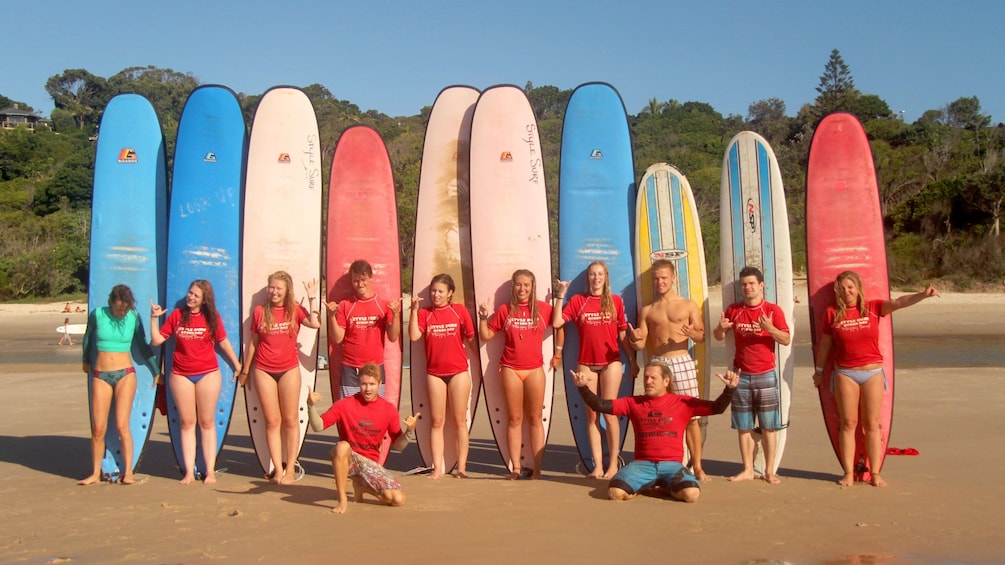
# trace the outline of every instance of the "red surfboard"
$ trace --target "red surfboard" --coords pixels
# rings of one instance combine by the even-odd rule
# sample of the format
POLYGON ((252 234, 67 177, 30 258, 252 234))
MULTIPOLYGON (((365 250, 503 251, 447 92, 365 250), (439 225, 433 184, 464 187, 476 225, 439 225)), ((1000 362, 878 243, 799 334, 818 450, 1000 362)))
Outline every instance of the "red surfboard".
MULTIPOLYGON (((838 113, 827 116, 817 127, 811 143, 807 175, 806 220, 807 230, 808 286, 810 298, 811 333, 815 352, 828 307, 835 303, 833 284, 838 274, 846 270, 855 271, 862 277, 866 299, 889 299, 889 282, 883 225, 875 170, 870 146, 863 127, 852 114, 838 113)), ((882 410, 882 455, 886 452, 892 423, 894 396, 894 366, 892 325, 890 316, 880 318, 879 340, 887 381, 882 410)), ((832 364, 824 366, 825 382, 818 390, 826 428, 836 455, 840 458, 838 438, 840 426, 835 398, 831 388, 832 364)), ((864 435, 860 426, 856 433, 855 462, 855 481, 870 481, 871 475, 865 450, 864 435)), ((817 359, 816 366, 822 365, 823 360, 817 359)))
MULTIPOLYGON (((366 260, 373 268, 372 288, 380 298, 393 302, 401 299, 400 258, 397 215, 392 169, 385 144, 378 131, 366 126, 355 126, 343 131, 335 149, 331 170, 327 220, 326 265, 327 300, 338 302, 355 294, 348 275, 349 264, 358 259, 366 260)), ((399 403, 402 363, 401 339, 395 343, 385 339, 384 353, 385 389, 384 398, 397 407, 399 403)), ((330 380, 333 401, 340 399, 339 385, 342 362, 342 348, 329 337, 330 380)), ((385 438, 379 463, 385 463, 390 443, 385 438)))

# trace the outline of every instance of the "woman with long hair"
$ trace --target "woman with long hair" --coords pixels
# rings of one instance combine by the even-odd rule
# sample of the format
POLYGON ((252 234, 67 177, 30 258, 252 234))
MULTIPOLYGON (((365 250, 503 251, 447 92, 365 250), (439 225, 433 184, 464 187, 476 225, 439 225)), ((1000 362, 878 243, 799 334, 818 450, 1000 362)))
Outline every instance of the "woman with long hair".
POLYGON ((507 479, 540 478, 545 444, 542 407, 544 403, 546 381, 542 345, 552 314, 552 307, 545 302, 537 300, 536 279, 532 271, 521 269, 514 272, 511 279, 512 286, 510 303, 501 305, 491 316, 488 304, 479 305, 479 335, 484 340, 490 340, 500 331, 504 332, 505 344, 500 363, 500 373, 507 411, 507 437, 511 469, 507 479), (531 448, 533 455, 533 470, 521 469, 520 456, 524 422, 529 427, 531 448))
POLYGON ((469 434, 466 418, 472 386, 472 381, 467 359, 466 344, 474 349, 475 328, 467 309, 463 304, 453 304, 452 298, 456 289, 455 282, 449 274, 443 273, 433 277, 429 286, 431 305, 420 309, 421 296, 413 296, 411 302, 411 314, 409 322, 409 336, 412 341, 424 340, 427 372, 426 381, 429 399, 429 410, 431 422, 430 443, 434 470, 429 478, 438 480, 446 471, 444 467, 444 428, 448 412, 450 421, 456 431, 458 461, 457 466, 457 478, 467 478, 466 465, 469 448, 469 434))
MULTIPOLYGON (((590 391, 597 394, 598 383, 600 390, 599 396, 603 401, 617 398, 624 374, 619 344, 624 342, 628 326, 623 302, 620 296, 612 294, 607 265, 601 261, 593 261, 587 268, 587 288, 585 293, 574 295, 562 309, 562 303, 569 286, 569 281, 556 281, 552 324, 555 329, 562 328, 566 322, 574 322, 579 334, 579 348, 577 360, 577 372, 589 375, 590 391)), ((620 442, 620 424, 617 417, 609 414, 604 416, 609 458, 608 465, 604 468, 601 439, 597 413, 587 406, 588 433, 594 468, 587 477, 611 479, 617 473, 620 442)))
POLYGON ((129 423, 137 382, 131 351, 136 346, 142 354, 145 363, 157 380, 160 372, 154 354, 146 342, 144 329, 135 308, 135 298, 129 286, 120 284, 113 287, 108 298, 108 306, 99 308, 90 313, 82 343, 83 355, 83 370, 91 380, 91 438, 93 473, 77 483, 81 485, 95 484, 101 479, 101 465, 105 452, 105 439, 111 405, 114 399, 116 428, 121 440, 121 455, 125 464, 119 482, 126 485, 135 483, 132 466, 133 456, 133 443, 129 423))
POLYGON ((203 482, 210 485, 216 482, 215 471, 217 444, 215 414, 222 384, 216 350, 217 345, 235 370, 235 375, 241 372, 241 365, 227 337, 223 322, 216 308, 213 287, 209 281, 200 279, 192 282, 186 295, 184 308, 175 308, 160 327, 159 319, 166 311, 163 307, 151 303, 151 344, 158 347, 174 335, 175 344, 168 384, 178 411, 184 474, 180 484, 191 484, 195 479, 196 445, 196 421, 201 435, 203 458, 206 466, 203 482))
POLYGON ((883 399, 887 384, 883 366, 883 357, 879 347, 879 318, 933 296, 940 296, 934 286, 930 285, 924 291, 900 297, 895 300, 885 299, 867 300, 860 275, 853 271, 844 271, 838 275, 834 284, 836 304, 828 308, 816 357, 817 363, 813 378, 815 387, 823 385, 823 368, 830 357, 833 361, 832 385, 840 421, 839 442, 840 458, 844 474, 839 482, 840 486, 848 486, 854 483, 855 431, 861 423, 865 437, 866 451, 871 471, 871 484, 881 487, 888 485, 880 474, 879 464, 882 459, 882 432, 880 426, 883 399))
POLYGON ((320 328, 319 310, 315 308, 317 281, 313 280, 304 284, 310 307, 309 311, 297 303, 294 295, 292 278, 286 271, 277 271, 269 276, 265 302, 254 306, 252 317, 252 336, 247 348, 239 379, 242 386, 246 383, 249 373, 253 375, 251 383, 259 396, 266 425, 266 439, 274 471, 268 477, 270 481, 281 484, 289 484, 295 481, 293 468, 300 444, 300 408, 301 379, 297 340, 300 326, 316 329, 320 328))

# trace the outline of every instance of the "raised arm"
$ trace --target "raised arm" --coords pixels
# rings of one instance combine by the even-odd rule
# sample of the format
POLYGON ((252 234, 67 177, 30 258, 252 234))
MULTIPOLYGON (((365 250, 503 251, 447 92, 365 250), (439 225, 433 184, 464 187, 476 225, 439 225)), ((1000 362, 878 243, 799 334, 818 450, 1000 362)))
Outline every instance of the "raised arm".
POLYGON ((330 301, 325 305, 327 306, 328 328, 328 334, 330 338, 334 339, 335 343, 340 344, 342 343, 345 337, 345 328, 340 325, 337 319, 340 306, 338 302, 334 301, 330 301))
POLYGON ((561 328, 565 322, 563 315, 562 308, 567 290, 569 285, 569 281, 563 281, 556 279, 554 282, 554 287, 553 310, 551 323, 554 328, 561 328))
POLYGON ((150 303, 151 307, 151 344, 153 347, 157 347, 163 344, 168 339, 161 335, 160 330, 160 317, 164 315, 166 311, 163 307, 156 305, 151 299, 150 303))
POLYGON ((390 325, 387 329, 387 337, 390 342, 397 342, 401 335, 401 308, 404 296, 394 301, 389 303, 389 308, 392 313, 392 320, 390 325))
POLYGON ((411 341, 417 341, 422 338, 423 335, 419 327, 418 314, 419 316, 421 297, 415 294, 411 299, 410 310, 410 317, 408 329, 409 331, 409 337, 411 341))
POLYGON ((930 284, 925 290, 917 293, 902 296, 894 300, 887 300, 883 302, 881 309, 881 314, 885 316, 897 310, 916 304, 929 297, 939 297, 940 295, 936 288, 930 284))
POLYGON ((491 329, 488 325, 488 321, 490 314, 487 303, 484 303, 478 306, 478 313, 479 323, 478 321, 479 335, 482 340, 490 340, 495 336, 496 332, 491 329))

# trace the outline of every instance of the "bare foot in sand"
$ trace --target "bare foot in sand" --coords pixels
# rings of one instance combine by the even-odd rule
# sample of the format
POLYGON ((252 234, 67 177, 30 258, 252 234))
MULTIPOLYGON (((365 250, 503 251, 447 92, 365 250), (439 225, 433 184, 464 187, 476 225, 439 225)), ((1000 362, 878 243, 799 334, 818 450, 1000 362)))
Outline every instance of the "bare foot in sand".
POLYGON ((505 480, 516 480, 520 479, 521 475, 521 468, 514 468, 507 476, 506 474, 505 480))
POLYGON ((745 470, 740 473, 731 477, 728 477, 727 480, 733 482, 737 482, 751 480, 755 479, 756 477, 755 473, 751 470, 745 470))
POLYGON ((838 485, 844 487, 850 486, 854 484, 854 478, 853 474, 846 474, 838 481, 838 485))
POLYGON ((122 477, 119 482, 123 485, 132 485, 136 483, 135 477, 131 474, 127 474, 122 477))
POLYGON ((295 477, 293 472, 284 472, 282 476, 278 482, 281 485, 292 485, 295 481, 295 477))
POLYGON ((87 486, 91 485, 96 484, 101 480, 100 474, 94 474, 78 481, 77 484, 81 486, 87 486))
POLYGON ((203 483, 209 485, 214 484, 218 481, 217 480, 215 476, 215 473, 211 472, 210 472, 208 473, 207 473, 203 480, 203 483))
POLYGON ((586 478, 591 479, 600 479, 601 475, 596 470, 586 475, 586 478))
POLYGON ((433 471, 428 477, 429 480, 436 480, 442 477, 443 475, 442 471, 435 467, 433 471))
POLYGON ((697 480, 702 483, 707 483, 712 481, 712 477, 707 474, 701 468, 694 470, 694 475, 697 480))
POLYGON ((882 478, 879 474, 873 472, 870 483, 871 481, 872 486, 879 487, 886 487, 887 483, 882 478))
POLYGON ((466 472, 466 471, 458 469, 454 474, 455 478, 461 479, 465 479, 469 478, 469 476, 466 472))
POLYGON ((602 476, 602 478, 607 479, 611 479, 617 474, 618 470, 616 463, 613 468, 609 468, 602 476))
POLYGON ((194 475, 190 474, 187 474, 178 482, 182 485, 187 485, 192 483, 196 480, 195 479, 194 475))
POLYGON ((543 476, 539 470, 532 471, 534 472, 526 471, 521 474, 521 478, 526 479, 528 478, 532 480, 539 480, 543 479, 543 476))
POLYGON ((773 474, 766 474, 762 477, 765 482, 769 484, 776 485, 781 483, 780 479, 777 475, 773 474))
POLYGON ((337 505, 331 509, 331 512, 337 514, 343 514, 347 511, 348 501, 346 497, 340 493, 337 505))

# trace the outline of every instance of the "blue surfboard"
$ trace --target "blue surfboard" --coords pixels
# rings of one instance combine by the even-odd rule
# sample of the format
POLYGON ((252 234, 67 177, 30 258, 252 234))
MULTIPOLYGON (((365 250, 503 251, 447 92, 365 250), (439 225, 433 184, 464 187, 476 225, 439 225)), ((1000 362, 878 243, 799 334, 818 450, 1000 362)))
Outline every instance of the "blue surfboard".
MULTIPOLYGON (((108 103, 101 121, 95 159, 91 226, 88 306, 90 311, 106 306, 109 292, 115 284, 126 284, 132 289, 147 337, 150 331, 148 309, 150 301, 161 304, 164 298, 167 216, 164 141, 157 115, 148 101, 138 94, 123 94, 115 97, 108 103)), ((130 425, 133 441, 133 469, 137 466, 150 432, 154 413, 155 394, 154 377, 143 363, 142 355, 133 350, 133 359, 136 371, 137 387, 132 407, 130 425)), ((114 410, 110 410, 106 437, 106 455, 102 464, 102 472, 114 479, 125 469, 114 419, 114 410)))
MULTIPOLYGON (((240 232, 247 140, 245 121, 236 96, 229 88, 208 84, 193 90, 185 104, 179 124, 173 166, 167 252, 167 310, 184 307, 185 296, 193 279, 204 279, 212 283, 218 314, 235 352, 241 352, 240 287, 240 232)), ((215 414, 218 453, 222 448, 229 427, 236 390, 233 368, 218 349, 217 355, 222 381, 215 414)), ((180 468, 184 469, 180 438, 180 422, 171 390, 167 387, 168 425, 176 459, 180 468)), ((166 342, 164 376, 170 375, 175 339, 166 342)), ((206 472, 201 445, 201 434, 197 433, 196 472, 206 472)))
MULTIPOLYGON (((559 270, 561 279, 570 281, 567 300, 575 293, 587 292, 586 269, 591 262, 599 260, 607 264, 613 293, 623 298, 627 320, 635 325, 637 305, 631 236, 634 222, 636 191, 631 141, 626 112, 619 94, 612 86, 602 83, 588 83, 580 86, 573 92, 565 114, 562 139, 559 199, 559 270)), ((575 441, 582 461, 588 472, 596 466, 590 452, 587 431, 586 408, 569 373, 577 367, 579 341, 575 323, 566 323, 563 361, 567 403, 575 441)), ((634 382, 628 372, 628 359, 623 350, 622 359, 625 369, 618 396, 631 396, 634 382)), ((620 418, 620 441, 623 446, 629 423, 626 418, 620 418)), ((604 453, 608 452, 605 432, 601 431, 604 453)))

